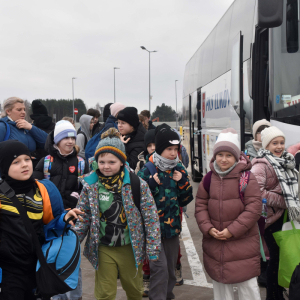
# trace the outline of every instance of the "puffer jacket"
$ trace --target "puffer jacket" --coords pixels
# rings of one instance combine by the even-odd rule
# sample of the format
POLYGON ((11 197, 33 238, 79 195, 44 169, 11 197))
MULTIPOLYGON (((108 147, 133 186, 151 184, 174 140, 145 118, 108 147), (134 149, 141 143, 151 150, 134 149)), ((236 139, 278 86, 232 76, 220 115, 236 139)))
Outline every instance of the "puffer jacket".
POLYGON ((241 154, 240 161, 230 173, 221 178, 215 171, 212 158, 210 165, 212 172, 209 194, 205 191, 202 180, 199 186, 196 197, 195 217, 199 227, 203 235, 203 255, 205 268, 211 278, 216 281, 221 283, 228 284, 239 283, 260 275, 260 244, 258 227, 257 222, 261 214, 262 205, 258 183, 254 175, 251 172, 249 181, 244 193, 244 203, 241 201, 239 193, 239 183, 241 172, 251 170, 251 163, 245 155, 241 154), (220 231, 227 228, 233 236, 225 241, 218 240, 212 237, 209 233, 210 228, 215 228, 220 231))
MULTIPOLYGON (((149 259, 153 260, 158 259, 161 247, 160 230, 157 209, 155 203, 148 186, 144 180, 140 179, 141 197, 140 207, 141 213, 134 204, 132 193, 128 165, 124 169, 125 173, 123 181, 122 192, 122 200, 128 224, 132 248, 134 253, 136 268, 145 260, 145 251, 149 259)), ((98 177, 94 170, 88 174, 80 177, 83 187, 77 207, 84 212, 83 219, 77 221, 74 228, 81 242, 87 237, 83 253, 95 269, 98 269, 98 253, 99 241, 101 237, 100 230, 99 204, 98 199, 98 177)))
MULTIPOLYGON (((76 192, 79 194, 81 193, 82 185, 78 186, 78 162, 77 153, 75 149, 70 155, 66 156, 62 156, 58 150, 54 146, 54 130, 49 135, 46 142, 45 149, 53 158, 53 162, 49 171, 50 175, 50 181, 54 183, 58 189, 61 194, 63 201, 65 209, 71 208, 75 208, 77 204, 78 200, 76 197, 71 196, 71 192, 76 192)), ((36 179, 44 179, 44 156, 38 163, 33 173, 33 177, 36 179)), ((87 163, 85 162, 84 174, 89 173, 89 168, 87 163)))
POLYGON ((268 214, 265 227, 266 228, 272 224, 280 218, 287 207, 283 196, 281 187, 274 169, 271 165, 266 158, 256 158, 252 160, 252 166, 251 172, 255 175, 259 185, 261 194, 261 199, 266 198, 267 202, 268 210, 268 214))

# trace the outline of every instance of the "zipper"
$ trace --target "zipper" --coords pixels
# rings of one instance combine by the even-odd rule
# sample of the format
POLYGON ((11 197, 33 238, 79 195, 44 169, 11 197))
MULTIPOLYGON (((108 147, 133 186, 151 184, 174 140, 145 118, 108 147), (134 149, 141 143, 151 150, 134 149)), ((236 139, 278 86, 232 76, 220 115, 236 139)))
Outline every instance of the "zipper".
MULTIPOLYGON (((223 179, 221 176, 221 181, 220 198, 220 220, 221 232, 223 229, 223 200, 222 196, 223 188, 223 179)), ((223 282, 223 259, 224 243, 226 242, 222 241, 220 257, 221 265, 221 282, 223 282)))

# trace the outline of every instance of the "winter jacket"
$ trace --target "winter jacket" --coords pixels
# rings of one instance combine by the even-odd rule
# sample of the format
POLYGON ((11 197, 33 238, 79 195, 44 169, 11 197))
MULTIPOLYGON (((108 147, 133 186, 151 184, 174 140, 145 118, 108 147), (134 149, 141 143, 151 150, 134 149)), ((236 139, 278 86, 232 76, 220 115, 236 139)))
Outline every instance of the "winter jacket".
POLYGON ((251 140, 249 141, 245 144, 247 152, 246 154, 249 158, 251 162, 252 160, 253 159, 257 157, 257 153, 256 149, 255 149, 252 141, 254 140, 251 140))
POLYGON ((244 193, 244 203, 241 201, 239 193, 239 183, 241 172, 251 170, 251 165, 250 160, 242 153, 240 161, 230 173, 221 178, 214 169, 213 158, 209 166, 212 172, 209 194, 204 190, 203 179, 199 186, 196 197, 195 217, 199 227, 203 235, 203 253, 204 265, 207 272, 212 279, 221 283, 228 284, 239 283, 260 275, 260 244, 258 227, 257 222, 261 214, 262 205, 258 183, 254 175, 251 172, 249 181, 244 193), (220 231, 227 228, 233 236, 225 241, 221 241, 214 238, 208 233, 211 228, 215 228, 220 231))
MULTIPOLYGON (((157 207, 160 222, 161 234, 161 238, 171 238, 180 234, 181 230, 180 210, 179 207, 183 207, 190 203, 193 199, 193 190, 188 177, 188 173, 180 161, 175 169, 182 173, 182 178, 177 182, 173 180, 174 169, 169 171, 164 172, 157 168, 158 176, 161 185, 158 185, 151 191, 157 207)), ((138 173, 138 176, 145 180, 149 185, 150 175, 149 169, 144 166, 138 173)), ((153 162, 153 156, 150 156, 149 161, 153 162)))
POLYGON ((127 136, 131 139, 125 144, 125 148, 127 157, 127 161, 132 169, 135 170, 136 166, 138 162, 138 155, 143 151, 145 147, 144 142, 144 136, 147 130, 143 127, 142 123, 139 123, 138 128, 133 132, 127 136))
POLYGON ((90 123, 93 117, 88 115, 82 115, 79 121, 81 126, 80 131, 83 131, 77 134, 76 143, 80 148, 80 152, 77 154, 84 159, 85 159, 85 148, 87 143, 90 139, 92 134, 90 128, 90 123))
POLYGON ((151 120, 149 120, 148 125, 148 130, 155 129, 156 128, 155 124, 154 126, 151 120))
MULTIPOLYGON (((77 153, 75 147, 71 154, 65 157, 61 155, 59 151, 54 147, 54 132, 49 134, 45 147, 46 151, 53 157, 53 161, 51 167, 49 171, 50 175, 50 181, 54 183, 60 192, 62 197, 65 209, 70 208, 75 208, 77 204, 78 200, 76 197, 71 196, 71 192, 76 192, 80 195, 82 187, 78 185, 78 162, 77 153)), ((44 179, 44 156, 39 162, 36 167, 33 173, 33 177, 37 179, 44 179)), ((89 173, 89 168, 87 163, 85 163, 85 167, 84 174, 89 173)))
POLYGON ((261 200, 266 197, 268 209, 268 214, 266 222, 265 228, 272 224, 280 218, 287 207, 284 198, 282 194, 282 190, 278 179, 274 169, 271 165, 266 158, 256 158, 252 160, 252 166, 251 172, 255 175, 259 185, 261 194, 261 200))
POLYGON ((92 131, 92 137, 96 135, 98 133, 104 128, 105 124, 106 123, 100 123, 98 122, 94 124, 92 131))
MULTIPOLYGON (((127 220, 127 224, 129 228, 131 243, 135 259, 136 268, 145 260, 145 250, 149 259, 157 259, 159 255, 161 246, 159 225, 156 205, 151 195, 148 185, 140 178, 141 193, 140 212, 134 204, 130 182, 129 169, 126 165, 124 169, 125 173, 123 181, 122 192, 122 200, 127 220)), ((87 235, 83 253, 95 269, 98 269, 98 252, 99 242, 101 238, 100 233, 98 191, 98 175, 93 171, 88 174, 80 178, 83 185, 83 190, 82 190, 77 208, 84 212, 83 220, 78 220, 74 228, 82 242, 87 235)))
MULTIPOLYGON (((32 129, 31 130, 21 129, 17 128, 15 122, 8 119, 8 117, 5 117, 1 119, 0 120, 2 120, 8 124, 10 128, 10 134, 9 139, 12 140, 17 140, 21 142, 27 146, 30 152, 34 152, 37 148, 44 148, 45 143, 48 135, 45 131, 41 130, 34 125, 32 125, 32 129)), ((6 125, 2 122, 0 122, 0 142, 3 141, 6 133, 6 125)))

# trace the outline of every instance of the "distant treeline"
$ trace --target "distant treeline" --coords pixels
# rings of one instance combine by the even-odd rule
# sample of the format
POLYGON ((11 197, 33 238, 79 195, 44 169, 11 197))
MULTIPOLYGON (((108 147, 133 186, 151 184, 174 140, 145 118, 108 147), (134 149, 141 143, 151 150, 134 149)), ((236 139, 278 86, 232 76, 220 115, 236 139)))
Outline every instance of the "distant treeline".
MULTIPOLYGON (((40 100, 46 107, 48 111, 48 115, 52 117, 53 119, 53 114, 56 114, 56 121, 58 121, 62 119, 62 118, 66 116, 73 117, 73 100, 67 99, 58 99, 60 100, 52 99, 47 99, 45 100, 41 99, 37 99, 35 100, 40 100)), ((87 110, 85 104, 82 99, 75 99, 74 103, 74 107, 78 109, 78 113, 76 117, 77 123, 82 114, 85 114, 87 110)))

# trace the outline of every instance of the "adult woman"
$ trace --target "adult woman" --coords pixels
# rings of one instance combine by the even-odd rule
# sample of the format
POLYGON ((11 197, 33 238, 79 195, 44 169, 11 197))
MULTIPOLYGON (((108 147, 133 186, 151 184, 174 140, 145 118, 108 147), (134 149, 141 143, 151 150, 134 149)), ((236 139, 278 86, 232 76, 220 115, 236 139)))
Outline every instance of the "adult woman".
POLYGON ((34 152, 38 147, 43 149, 47 138, 47 133, 33 125, 29 123, 25 120, 26 112, 24 100, 17 97, 11 97, 4 101, 2 119, 0 119, 0 142, 4 141, 7 130, 8 125, 10 130, 10 136, 6 139, 13 140, 17 140, 26 145, 30 152, 34 152))
POLYGON ((137 164, 139 160, 138 156, 144 149, 144 137, 146 130, 143 125, 143 124, 139 122, 139 118, 137 113, 137 109, 134 107, 126 107, 118 113, 117 117, 118 121, 118 129, 122 136, 121 137, 122 142, 125 144, 126 153, 127 157, 127 161, 132 169, 135 170, 137 164))
POLYGON ((279 249, 273 236, 273 233, 281 230, 283 223, 283 213, 287 208, 290 219, 300 221, 300 211, 298 193, 298 175, 295 169, 295 160, 293 155, 285 151, 285 135, 277 128, 273 126, 263 130, 261 133, 263 149, 258 152, 258 157, 252 160, 252 168, 251 172, 255 175, 260 187, 261 195, 261 199, 266 198, 268 207, 268 216, 266 221, 264 237, 268 247, 270 255, 269 265, 267 271, 267 300, 283 300, 283 289, 278 284, 279 249))

